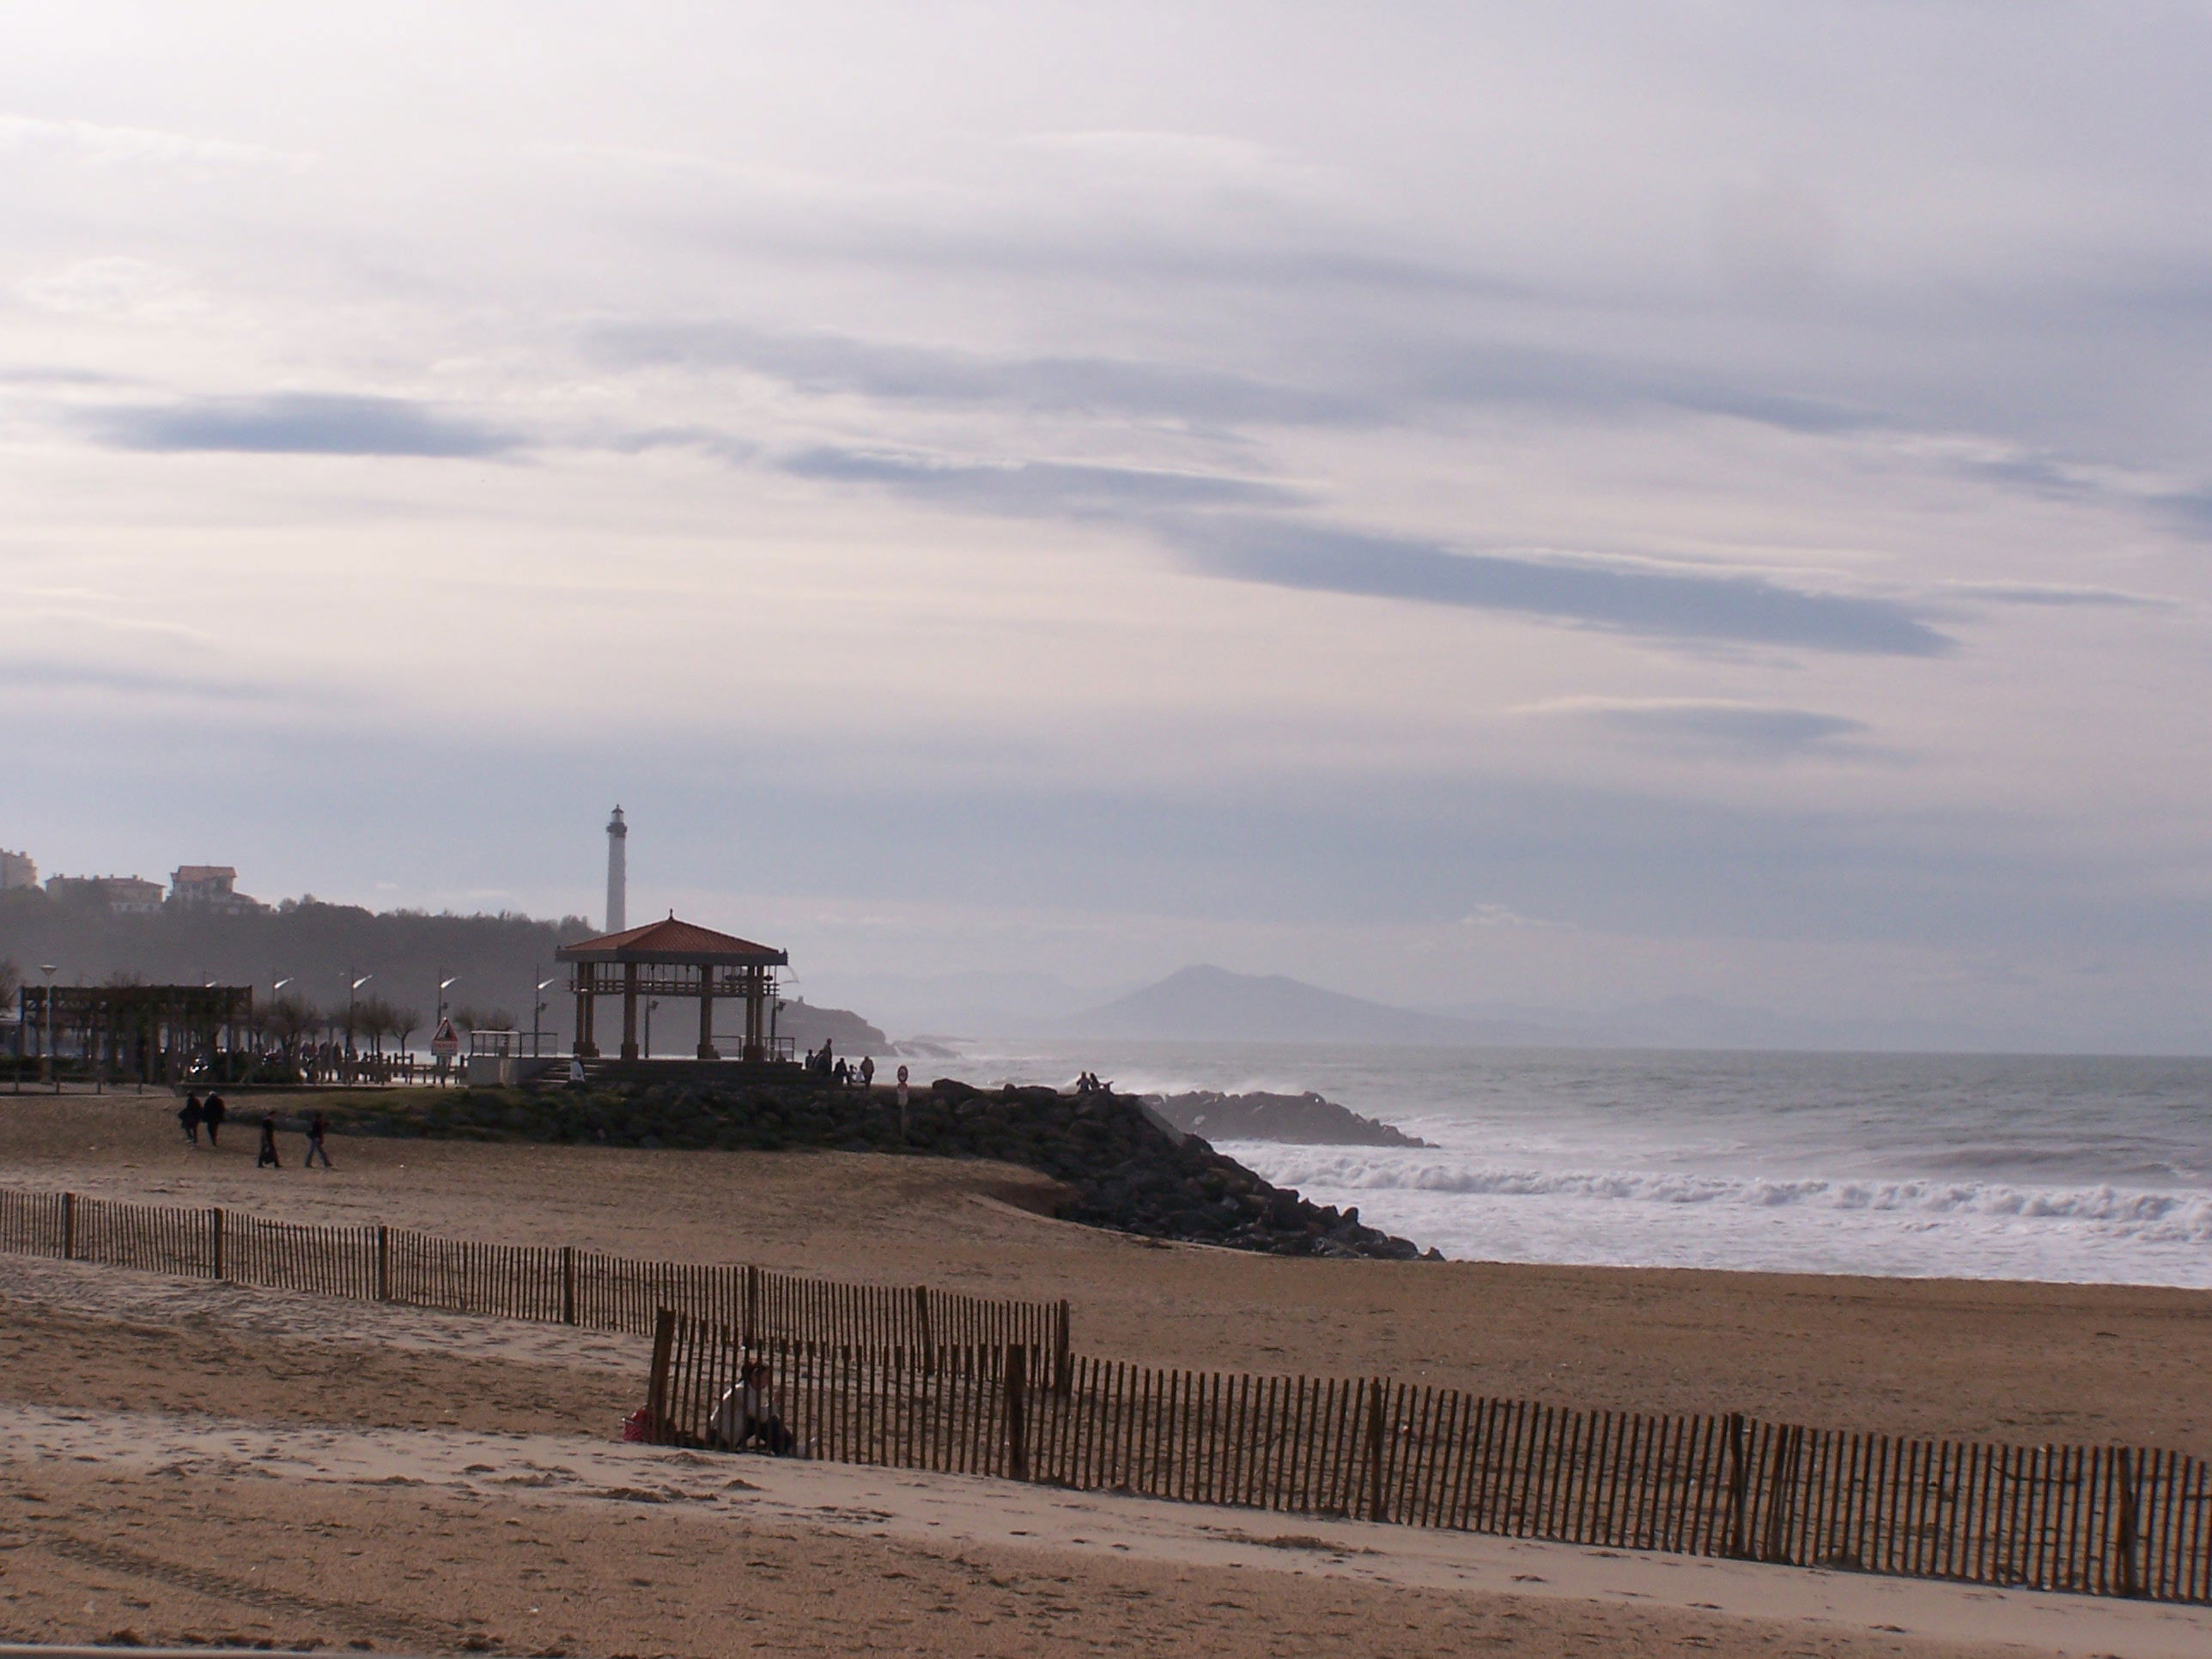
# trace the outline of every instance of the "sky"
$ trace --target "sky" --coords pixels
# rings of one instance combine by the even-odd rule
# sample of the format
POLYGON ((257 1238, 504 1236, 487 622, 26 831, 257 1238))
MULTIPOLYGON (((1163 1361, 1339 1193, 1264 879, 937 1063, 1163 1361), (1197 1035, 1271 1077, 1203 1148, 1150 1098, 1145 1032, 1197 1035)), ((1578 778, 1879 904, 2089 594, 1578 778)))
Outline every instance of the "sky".
POLYGON ((1970 1042, 2212 1046, 2209 540, 2212 540, 2212 155, 2203 117, 2212 6, 2053 3, 1227 5, 18 5, 0 72, 0 679, 9 708, 0 835, 51 875, 234 863, 245 890, 394 906, 597 913, 607 808, 628 811, 633 917, 665 908, 790 948, 799 975, 1018 973, 1121 987, 1202 960, 1403 1003, 1593 1009, 1686 995, 1848 1022, 1933 1021, 1970 1042))

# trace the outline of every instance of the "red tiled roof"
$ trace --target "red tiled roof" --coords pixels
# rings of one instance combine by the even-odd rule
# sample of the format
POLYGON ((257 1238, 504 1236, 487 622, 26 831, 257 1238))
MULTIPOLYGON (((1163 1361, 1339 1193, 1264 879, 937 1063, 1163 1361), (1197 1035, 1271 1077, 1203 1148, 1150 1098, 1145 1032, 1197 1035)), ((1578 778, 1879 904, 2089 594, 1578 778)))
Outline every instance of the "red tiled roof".
POLYGON ((559 960, 665 960, 690 962, 717 960, 748 964, 783 964, 788 957, 783 951, 671 917, 635 927, 562 945, 556 953, 559 960))

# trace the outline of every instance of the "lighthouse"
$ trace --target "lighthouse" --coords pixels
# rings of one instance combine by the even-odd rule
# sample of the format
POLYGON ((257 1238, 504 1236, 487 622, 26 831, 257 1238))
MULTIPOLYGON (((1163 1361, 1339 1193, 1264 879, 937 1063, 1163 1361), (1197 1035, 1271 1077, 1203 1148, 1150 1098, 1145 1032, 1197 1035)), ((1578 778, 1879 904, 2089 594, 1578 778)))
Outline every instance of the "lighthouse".
POLYGON ((623 932, 626 926, 626 826, 623 810, 617 804, 605 829, 608 838, 605 932, 610 934, 623 932))

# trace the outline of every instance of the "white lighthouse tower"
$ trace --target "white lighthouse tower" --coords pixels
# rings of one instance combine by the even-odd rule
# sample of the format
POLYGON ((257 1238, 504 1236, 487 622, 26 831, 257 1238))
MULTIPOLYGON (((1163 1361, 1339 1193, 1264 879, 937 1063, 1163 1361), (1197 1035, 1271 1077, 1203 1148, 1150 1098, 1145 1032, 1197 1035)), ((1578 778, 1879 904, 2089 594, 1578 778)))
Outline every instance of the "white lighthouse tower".
POLYGON ((605 829, 608 838, 605 932, 611 934, 623 931, 626 927, 626 845, 627 830, 623 810, 617 804, 605 829))

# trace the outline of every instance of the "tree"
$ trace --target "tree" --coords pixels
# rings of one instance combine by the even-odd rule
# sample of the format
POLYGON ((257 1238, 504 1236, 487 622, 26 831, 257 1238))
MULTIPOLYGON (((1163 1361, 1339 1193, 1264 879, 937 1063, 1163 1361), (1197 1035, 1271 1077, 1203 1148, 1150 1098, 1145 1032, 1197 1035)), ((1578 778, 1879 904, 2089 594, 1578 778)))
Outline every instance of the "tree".
POLYGON ((324 1024, 324 1017, 304 998, 295 995, 279 995, 268 1004, 260 1019, 264 1027, 278 1042, 289 1060, 295 1061, 303 1040, 324 1024))
POLYGON ((395 1039, 395 1048, 403 1054, 407 1051, 412 1033, 423 1026, 423 1017, 420 1011, 412 1006, 394 1006, 391 1011, 391 1030, 395 1039))

